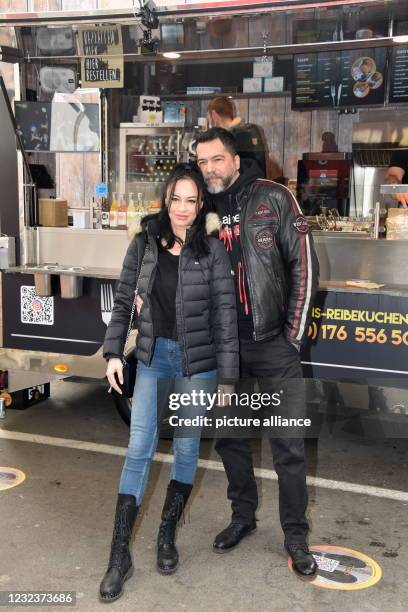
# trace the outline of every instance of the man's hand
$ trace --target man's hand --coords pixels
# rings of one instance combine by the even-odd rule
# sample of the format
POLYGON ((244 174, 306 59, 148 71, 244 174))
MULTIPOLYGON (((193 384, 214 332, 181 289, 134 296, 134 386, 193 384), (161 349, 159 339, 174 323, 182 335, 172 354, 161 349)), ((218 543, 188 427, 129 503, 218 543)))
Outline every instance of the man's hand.
POLYGON ((109 359, 107 367, 106 375, 110 385, 118 394, 122 395, 122 391, 117 383, 118 378, 120 384, 123 384, 123 365, 121 359, 116 357, 109 359), (116 378, 115 374, 117 375, 117 379, 116 378))
POLYGON ((407 209, 408 207, 408 193, 406 194, 396 194, 393 196, 393 199, 399 202, 399 208, 407 209))
POLYGON ((218 405, 221 407, 226 407, 230 405, 231 403, 231 394, 233 394, 235 389, 235 386, 230 384, 219 384, 218 387, 218 393, 219 401, 218 405))
MULTIPOLYGON (((405 174, 405 170, 397 166, 393 166, 388 169, 387 174, 385 178, 385 184, 396 185, 402 184, 405 174)), ((399 203, 399 208, 408 208, 408 193, 404 194, 396 194, 392 195, 392 198, 399 203)))

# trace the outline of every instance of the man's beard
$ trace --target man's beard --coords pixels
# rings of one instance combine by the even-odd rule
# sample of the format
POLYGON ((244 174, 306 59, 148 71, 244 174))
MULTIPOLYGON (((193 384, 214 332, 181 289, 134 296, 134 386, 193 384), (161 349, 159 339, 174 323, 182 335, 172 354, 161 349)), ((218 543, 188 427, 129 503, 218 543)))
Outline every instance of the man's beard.
POLYGON ((227 190, 232 183, 234 178, 235 174, 230 175, 226 176, 221 175, 215 172, 213 172, 206 175, 204 179, 207 187, 208 192, 211 194, 218 194, 227 190), (214 183, 209 183, 209 179, 214 178, 220 179, 220 182, 214 183))

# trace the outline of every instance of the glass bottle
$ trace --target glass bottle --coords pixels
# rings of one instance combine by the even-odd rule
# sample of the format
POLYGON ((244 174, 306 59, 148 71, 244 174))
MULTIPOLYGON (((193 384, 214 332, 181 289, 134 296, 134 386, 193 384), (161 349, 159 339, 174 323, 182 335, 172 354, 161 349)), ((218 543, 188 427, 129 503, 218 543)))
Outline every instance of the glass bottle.
POLYGON ((118 221, 118 229, 126 229, 127 227, 127 212, 126 199, 124 194, 120 194, 119 197, 118 221))
POLYGON ((111 229, 117 229, 118 225, 118 217, 119 207, 117 199, 117 196, 116 192, 113 192, 112 199, 112 201, 109 213, 109 225, 111 229))
POLYGON ((139 214, 144 212, 144 208, 143 195, 140 191, 137 195, 137 211, 139 214))
POLYGON ((110 209, 109 205, 108 200, 107 198, 102 198, 101 207, 101 225, 102 229, 109 229, 110 225, 110 209))
POLYGON ((129 193, 127 212, 127 224, 129 228, 133 222, 134 223, 137 218, 137 210, 135 202, 133 195, 133 193, 129 193))

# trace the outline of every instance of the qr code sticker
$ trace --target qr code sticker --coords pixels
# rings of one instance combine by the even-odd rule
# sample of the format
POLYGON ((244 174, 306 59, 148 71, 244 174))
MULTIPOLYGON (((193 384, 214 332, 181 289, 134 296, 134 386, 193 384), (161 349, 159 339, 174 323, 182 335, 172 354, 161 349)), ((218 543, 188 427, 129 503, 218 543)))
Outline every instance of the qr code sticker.
POLYGON ((54 297, 42 297, 37 295, 35 291, 35 286, 21 286, 20 290, 21 300, 21 322, 26 324, 45 325, 54 325, 54 297))

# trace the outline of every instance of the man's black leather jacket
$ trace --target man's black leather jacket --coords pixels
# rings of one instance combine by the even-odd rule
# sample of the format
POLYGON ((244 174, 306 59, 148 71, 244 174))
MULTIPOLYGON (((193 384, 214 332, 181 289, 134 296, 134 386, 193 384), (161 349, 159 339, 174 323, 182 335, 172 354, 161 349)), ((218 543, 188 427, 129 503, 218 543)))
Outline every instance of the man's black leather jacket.
POLYGON ((249 290, 255 341, 271 338, 283 332, 288 341, 295 345, 300 346, 306 330, 315 294, 318 287, 319 266, 308 224, 295 198, 287 188, 277 183, 265 179, 245 180, 249 173, 244 168, 237 182, 237 190, 231 189, 214 197, 214 205, 222 218, 225 199, 229 198, 228 208, 232 214, 240 213, 240 242, 249 290))

